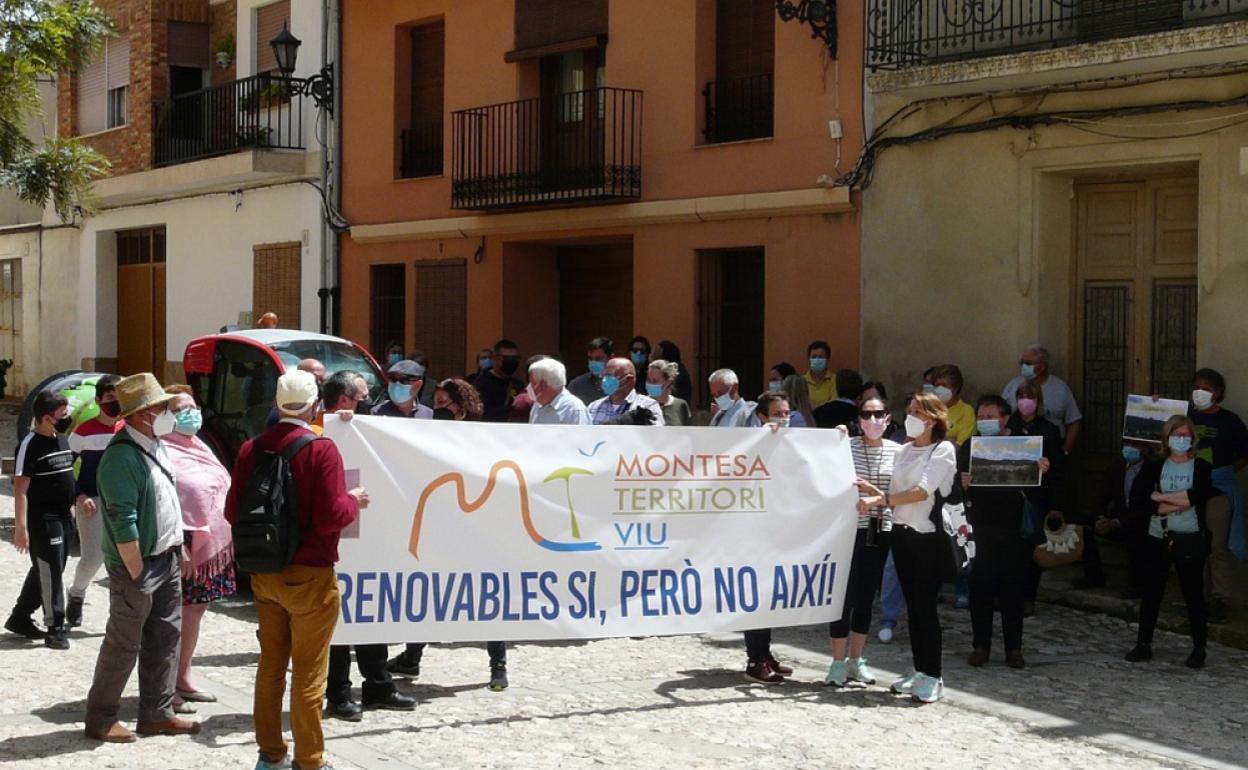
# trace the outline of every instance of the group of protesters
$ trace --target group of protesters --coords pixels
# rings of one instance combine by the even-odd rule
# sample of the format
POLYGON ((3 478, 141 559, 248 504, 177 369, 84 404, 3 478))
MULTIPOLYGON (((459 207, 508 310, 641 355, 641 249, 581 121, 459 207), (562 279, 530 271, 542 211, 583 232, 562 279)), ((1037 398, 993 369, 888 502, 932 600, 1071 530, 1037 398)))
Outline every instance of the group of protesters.
MULTIPOLYGON (((351 697, 351 648, 330 645, 341 602, 334 566, 340 535, 370 502, 363 487, 349 488, 338 448, 321 435, 324 415, 575 425, 685 426, 695 424, 693 381, 675 344, 637 336, 622 356, 606 336, 588 342, 585 373, 569 380, 564 362, 544 354, 521 360, 519 345, 507 339, 479 352, 474 373, 435 381, 427 375, 428 361, 395 345, 385 351, 386 390, 374 402, 364 372, 328 372, 320 362, 308 359, 278 378, 271 418, 265 432, 243 444, 231 473, 197 435, 203 418, 187 386, 162 387, 152 374, 98 379, 93 416, 62 435, 69 402, 50 390, 34 397, 34 425, 17 452, 15 546, 32 557, 29 576, 4 628, 58 650, 69 647, 67 630, 82 624, 84 596, 101 565, 108 571, 109 617, 87 702, 86 735, 105 742, 130 742, 136 737, 119 719, 120 696, 137 663, 140 689, 138 734, 194 734, 201 726, 184 717, 215 697, 195 684, 191 663, 206 607, 237 592, 232 528, 254 508, 255 481, 281 456, 290 472, 302 535, 277 570, 250 574, 261 641, 253 710, 260 769, 325 767, 322 716, 359 721, 365 709, 411 710, 416 701, 396 688, 394 676, 419 677, 424 645, 414 641, 390 659, 386 645, 356 645, 353 653, 363 681, 361 704, 351 697), (290 757, 280 718, 289 669, 294 757, 290 757), (67 595, 61 578, 75 536, 82 553, 67 595), (45 630, 30 617, 42 606, 45 630)), ((830 344, 811 342, 805 372, 785 362, 768 369, 766 392, 747 400, 736 371, 716 369, 706 382, 711 427, 836 429, 848 436, 858 484, 857 527, 842 614, 828 626, 833 660, 823 682, 832 687, 876 683, 865 654, 877 593, 881 609, 879 641, 891 642, 904 606, 914 666, 891 690, 929 704, 943 697, 942 635, 937 604, 951 579, 956 607, 970 609, 973 643, 969 665, 989 663, 995 613, 1000 612, 1006 665, 1023 669, 1023 618, 1032 612, 1041 570, 1036 553, 1082 555, 1085 586, 1104 585, 1096 537, 1125 540, 1129 555, 1127 595, 1141 600, 1139 634, 1127 660, 1147 661, 1170 568, 1178 575, 1190 619, 1193 669, 1205 664, 1207 623, 1227 620, 1232 557, 1248 557, 1235 471, 1248 463, 1248 428, 1222 404, 1227 384, 1214 369, 1194 373, 1190 413, 1167 421, 1159 443, 1126 441, 1093 517, 1085 518, 1076 504, 1070 454, 1076 451, 1083 419, 1069 386, 1049 370, 1049 352, 1037 345, 1022 351, 1019 373, 1000 391, 967 403, 957 365, 932 366, 905 400, 892 404, 884 387, 851 369, 829 372, 830 344), (1044 444, 1038 486, 977 486, 970 472, 972 438, 1031 435, 1044 444), (944 508, 960 503, 973 530, 974 558, 966 577, 950 576, 944 508)), ((748 681, 779 685, 794 673, 771 653, 771 629, 745 631, 748 681)), ((507 689, 507 645, 492 641, 488 646, 491 690, 507 689)))

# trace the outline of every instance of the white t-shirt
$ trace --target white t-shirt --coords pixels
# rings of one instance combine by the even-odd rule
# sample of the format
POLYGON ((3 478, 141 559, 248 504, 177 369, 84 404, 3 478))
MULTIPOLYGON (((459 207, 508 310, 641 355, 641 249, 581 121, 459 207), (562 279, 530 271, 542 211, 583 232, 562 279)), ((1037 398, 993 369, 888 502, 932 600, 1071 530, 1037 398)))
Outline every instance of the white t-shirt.
MULTIPOLYGON (((1068 425, 1083 419, 1073 393, 1066 382, 1050 373, 1042 386, 1044 405, 1044 416, 1051 422, 1058 427, 1064 437, 1068 425)), ((1012 379, 1005 387, 1001 395, 1009 404, 1012 410, 1017 407, 1016 391, 1026 380, 1020 375, 1012 379)))
POLYGON ((930 518, 936 492, 946 495, 950 493, 957 468, 956 448, 952 442, 944 441, 935 445, 917 447, 910 443, 903 445, 895 456, 889 493, 895 495, 919 487, 929 494, 924 501, 893 506, 893 526, 902 525, 921 533, 930 533, 936 530, 930 518))

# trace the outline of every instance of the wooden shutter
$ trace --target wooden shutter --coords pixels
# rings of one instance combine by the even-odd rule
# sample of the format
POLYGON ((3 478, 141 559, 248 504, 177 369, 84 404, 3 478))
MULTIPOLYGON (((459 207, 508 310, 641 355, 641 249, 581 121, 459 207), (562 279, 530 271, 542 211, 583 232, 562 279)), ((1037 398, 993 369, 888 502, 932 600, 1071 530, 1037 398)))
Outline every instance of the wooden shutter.
POLYGON ((288 243, 259 245, 254 247, 253 308, 253 318, 258 318, 268 311, 277 314, 280 328, 298 329, 301 325, 301 243, 288 243))
POLYGON ((77 134, 89 134, 104 130, 106 125, 106 53, 102 48, 96 56, 79 71, 77 78, 77 134))
POLYGON ((411 114, 412 126, 442 122, 444 77, 445 24, 440 21, 433 24, 421 25, 412 29, 412 89, 411 114))
POLYGON ((452 376, 461 376, 466 360, 466 324, 467 306, 466 265, 464 259, 432 263, 417 263, 416 268, 416 282, 414 302, 416 328, 414 337, 415 347, 425 353, 429 361, 431 375, 440 379, 452 376))
POLYGON ((770 0, 716 0, 716 79, 720 81, 757 75, 774 74, 774 34, 775 4, 770 0))
POLYGON ((110 37, 107 42, 107 87, 109 90, 129 85, 130 79, 130 47, 129 38, 125 36, 110 37))
POLYGON ((373 265, 370 269, 370 337, 371 349, 375 357, 384 364, 388 345, 396 343, 405 348, 406 274, 405 264, 393 264, 373 265))
POLYGON ((209 24, 172 21, 168 25, 168 63, 172 66, 189 67, 205 69, 210 68, 209 43, 209 24))
POLYGON ((515 48, 519 50, 542 47, 606 34, 608 30, 608 0, 515 0, 515 48))
POLYGON ((290 21, 290 0, 280 0, 272 4, 261 7, 256 12, 256 29, 255 72, 259 74, 277 70, 277 63, 270 43, 290 21))

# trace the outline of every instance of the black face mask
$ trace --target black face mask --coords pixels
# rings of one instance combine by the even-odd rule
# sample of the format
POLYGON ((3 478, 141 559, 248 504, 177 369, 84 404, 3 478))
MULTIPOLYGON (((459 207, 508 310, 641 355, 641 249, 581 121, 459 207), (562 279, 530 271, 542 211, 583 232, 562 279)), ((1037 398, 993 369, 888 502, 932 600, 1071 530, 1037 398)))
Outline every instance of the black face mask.
POLYGON ((433 410, 432 420, 454 420, 454 413, 449 409, 444 407, 433 410))
POLYGON ((519 361, 514 359, 507 359, 502 361, 501 368, 502 371, 505 375, 509 376, 513 375, 518 369, 519 365, 519 361))
POLYGON ((356 414, 361 414, 366 415, 371 414, 372 404, 370 399, 367 398, 356 403, 354 410, 356 414))
POLYGON ((72 425, 72 417, 67 416, 55 423, 55 430, 59 433, 67 433, 72 425))
POLYGON ((102 413, 111 418, 118 418, 121 410, 119 401, 113 401, 111 402, 104 402, 99 404, 99 408, 102 413))

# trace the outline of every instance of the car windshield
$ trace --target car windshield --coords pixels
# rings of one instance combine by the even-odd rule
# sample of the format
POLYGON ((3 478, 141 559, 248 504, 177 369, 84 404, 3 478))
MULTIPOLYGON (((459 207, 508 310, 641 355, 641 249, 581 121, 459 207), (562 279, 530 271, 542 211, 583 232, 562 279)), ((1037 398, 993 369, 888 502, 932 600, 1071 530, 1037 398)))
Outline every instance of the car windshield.
POLYGON ((360 374, 366 381, 371 396, 375 399, 381 394, 383 384, 374 367, 360 351, 353 346, 344 343, 319 340, 292 340, 269 345, 288 370, 296 367, 301 360, 310 358, 318 360, 325 366, 327 377, 344 370, 351 370, 360 374))

